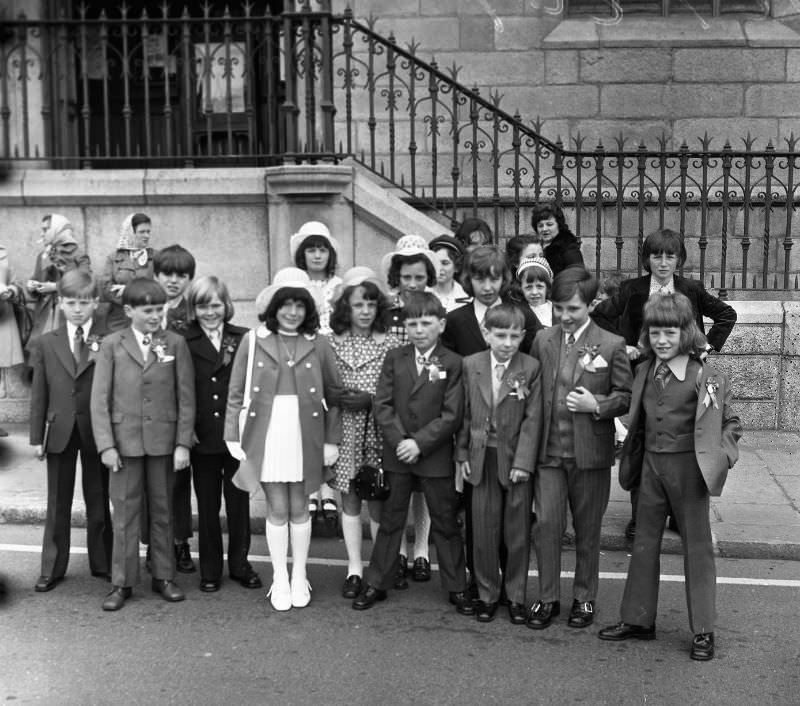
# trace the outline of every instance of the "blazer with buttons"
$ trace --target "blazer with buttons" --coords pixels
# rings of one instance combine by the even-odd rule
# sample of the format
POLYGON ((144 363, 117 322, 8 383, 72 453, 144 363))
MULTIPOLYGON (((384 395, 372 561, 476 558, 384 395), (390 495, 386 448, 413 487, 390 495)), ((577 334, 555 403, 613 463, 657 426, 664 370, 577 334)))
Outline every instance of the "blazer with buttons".
POLYGON ((221 332, 221 345, 219 353, 198 323, 194 321, 188 324, 183 332, 194 364, 196 408, 195 424, 196 442, 193 451, 203 454, 218 454, 227 452, 224 440, 224 425, 229 383, 234 357, 243 337, 248 329, 227 323, 223 325, 221 332))
MULTIPOLYGON (((497 442, 497 469, 500 483, 508 488, 510 471, 513 467, 533 474, 541 432, 541 367, 538 361, 518 351, 510 360, 501 383, 496 405, 495 415, 497 442)), ((455 459, 460 462, 469 461, 471 473, 467 481, 474 485, 480 484, 483 472, 487 438, 489 434, 493 404, 491 357, 488 350, 469 356, 463 360, 463 369, 465 396, 464 417, 457 439, 455 459)))
POLYGON ((103 340, 97 360, 91 399, 92 426, 97 447, 101 453, 110 448, 116 448, 120 455, 130 457, 172 455, 177 445, 192 448, 195 417, 195 382, 191 355, 183 337, 170 331, 160 331, 154 335, 165 342, 164 358, 170 360, 160 361, 152 351, 145 363, 133 330, 129 327, 110 334, 103 340))
MULTIPOLYGON (((243 409, 244 389, 248 365, 248 338, 244 336, 235 356, 231 373, 225 417, 224 441, 239 441, 247 457, 241 464, 233 482, 239 487, 252 492, 259 488, 265 441, 277 388, 279 367, 281 359, 278 338, 262 324, 248 335, 256 335, 256 340, 248 415, 241 439, 239 433, 239 413, 243 409)), ((341 414, 338 404, 342 389, 341 381, 334 354, 327 339, 321 335, 299 335, 297 341, 294 370, 302 435, 304 485, 308 495, 318 489, 323 480, 323 443, 339 444, 342 438, 341 414)))
POLYGON ((463 411, 463 399, 461 357, 438 343, 430 355, 439 359, 440 379, 431 381, 427 372, 417 373, 415 347, 411 344, 390 350, 386 355, 378 382, 373 406, 374 416, 383 433, 383 468, 388 471, 413 474, 424 477, 436 477, 453 476, 453 437, 461 422, 463 411), (415 439, 422 453, 415 464, 406 464, 396 458, 396 447, 405 438, 415 439))
MULTIPOLYGON (((628 410, 631 394, 632 374, 623 339, 590 322, 581 339, 582 345, 597 345, 599 353, 608 364, 594 373, 576 366, 573 375, 573 383, 575 387, 583 386, 594 395, 599 406, 599 415, 588 413, 573 413, 575 461, 578 468, 609 468, 615 464, 614 445, 614 417, 622 415, 628 410)), ((559 370, 559 359, 561 342, 564 335, 561 325, 558 324, 539 333, 535 339, 531 353, 542 364, 542 393, 543 405, 542 434, 539 457, 541 462, 545 462, 550 423, 553 412, 553 398, 559 370)))
MULTIPOLYGON (((694 427, 694 445, 697 462, 711 496, 720 496, 728 473, 738 459, 738 440, 742 434, 741 422, 730 405, 732 395, 727 377, 711 365, 705 362, 697 379, 698 396, 694 427), (707 406, 704 401, 710 383, 716 386, 717 407, 710 401, 707 406)), ((633 386, 629 432, 620 455, 619 481, 622 488, 628 490, 639 483, 644 453, 644 418, 642 402, 648 375, 654 375, 654 359, 649 357, 648 363, 637 367, 633 386)))
MULTIPOLYGON (((77 423, 82 446, 91 453, 96 452, 90 417, 90 401, 95 359, 98 351, 92 351, 88 345, 85 349, 85 359, 76 367, 66 324, 41 336, 32 346, 31 365, 33 373, 30 408, 30 445, 43 444, 46 422, 49 426, 45 453, 61 453, 66 447, 77 423)), ((90 330, 86 334, 86 339, 101 339, 106 332, 105 319, 95 312, 90 330)))

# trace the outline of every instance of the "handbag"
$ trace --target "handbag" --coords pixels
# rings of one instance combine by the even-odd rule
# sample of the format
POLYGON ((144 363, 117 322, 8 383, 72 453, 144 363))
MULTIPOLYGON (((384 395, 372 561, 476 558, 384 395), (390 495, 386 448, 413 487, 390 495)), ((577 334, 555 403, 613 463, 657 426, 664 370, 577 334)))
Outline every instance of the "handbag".
POLYGON ((239 437, 240 443, 242 438, 243 432, 247 421, 251 400, 250 393, 252 384, 252 380, 255 351, 255 335, 253 330, 249 331, 248 346, 248 351, 246 375, 242 408, 239 413, 238 423, 239 437))
MULTIPOLYGON (((390 486, 384 474, 383 467, 365 463, 359 466, 355 477, 351 481, 351 489, 359 499, 369 501, 382 501, 388 498, 390 491, 390 486)), ((365 416, 365 428, 364 439, 366 443, 366 432, 369 424, 369 420, 372 415, 368 410, 365 416)))

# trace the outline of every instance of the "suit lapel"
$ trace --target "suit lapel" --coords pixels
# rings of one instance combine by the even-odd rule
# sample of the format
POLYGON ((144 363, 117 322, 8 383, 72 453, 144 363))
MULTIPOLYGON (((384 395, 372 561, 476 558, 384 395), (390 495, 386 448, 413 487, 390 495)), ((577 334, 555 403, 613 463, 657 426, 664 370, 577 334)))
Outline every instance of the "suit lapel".
POLYGON ((508 395, 512 389, 510 382, 520 372, 521 368, 518 355, 514 355, 505 370, 499 389, 497 399, 497 407, 499 407, 502 402, 508 395))
MULTIPOLYGON (((706 411, 712 408, 714 403, 709 398, 709 403, 707 407, 704 402, 705 398, 708 393, 707 386, 709 378, 713 377, 705 366, 703 366, 699 375, 700 383, 697 393, 697 405, 695 417, 696 421, 700 419, 706 411)), ((717 406, 719 407, 720 396, 718 388, 715 394, 717 401, 717 406)))
MULTIPOLYGON (((213 364, 216 364, 222 350, 222 345, 219 353, 201 327, 198 326, 190 331, 187 335, 187 341, 195 355, 208 361, 213 364)), ((221 334, 224 339, 224 327, 221 334)))
MULTIPOLYGON (((406 352, 407 362, 407 369, 413 382, 411 389, 410 395, 415 394, 418 389, 427 381, 427 372, 424 368, 421 374, 417 373, 416 359, 417 355, 416 349, 412 344, 406 352)), ((431 356, 435 355, 435 348, 431 355, 431 356)))
POLYGON ((129 329, 124 331, 120 341, 122 346, 135 362, 142 367, 147 367, 142 359, 142 353, 139 347, 135 334, 129 329))
POLYGON ((478 379, 477 380, 479 390, 488 408, 491 409, 493 405, 492 382, 493 371, 491 369, 491 358, 488 351, 482 353, 482 358, 480 364, 476 370, 478 379))
POLYGON ((280 355, 277 337, 277 335, 268 331, 266 335, 263 338, 256 334, 256 344, 270 357, 277 362, 280 363, 280 355))
POLYGON ((464 308, 467 314, 465 324, 465 329, 474 340, 480 349, 485 349, 487 346, 479 324, 475 315, 474 303, 464 308))
POLYGON ((57 329, 54 333, 56 338, 54 347, 57 357, 65 369, 72 377, 76 377, 76 366, 68 338, 66 326, 57 329))

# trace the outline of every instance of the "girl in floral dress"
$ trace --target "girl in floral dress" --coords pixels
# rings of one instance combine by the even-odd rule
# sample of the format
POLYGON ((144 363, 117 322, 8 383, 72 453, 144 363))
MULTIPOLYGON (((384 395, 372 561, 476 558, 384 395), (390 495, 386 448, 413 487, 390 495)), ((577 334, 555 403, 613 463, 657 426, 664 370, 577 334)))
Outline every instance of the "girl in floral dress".
MULTIPOLYGON (((333 486, 342 493, 342 527, 348 559, 347 576, 342 588, 343 598, 354 599, 362 588, 362 565, 361 549, 362 539, 361 516, 362 502, 351 488, 351 482, 360 466, 365 463, 378 467, 381 462, 381 437, 371 413, 372 402, 385 353, 399 344, 398 338, 386 333, 386 315, 388 304, 377 275, 367 267, 355 267, 345 273, 342 285, 334 301, 331 323, 334 332, 330 339, 345 391, 341 398, 343 434, 339 458, 333 467, 334 475, 333 486)), ((368 505, 373 542, 377 533, 381 502, 371 501, 368 505)))

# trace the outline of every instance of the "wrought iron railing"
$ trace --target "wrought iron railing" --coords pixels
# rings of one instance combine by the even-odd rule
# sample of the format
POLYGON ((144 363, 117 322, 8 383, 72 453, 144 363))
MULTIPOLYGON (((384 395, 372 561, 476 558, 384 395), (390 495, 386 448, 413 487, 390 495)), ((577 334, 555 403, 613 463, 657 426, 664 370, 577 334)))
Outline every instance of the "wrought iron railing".
POLYGON ((374 21, 358 22, 350 12, 331 14, 325 1, 314 6, 307 0, 273 14, 246 5, 240 14, 233 13, 171 16, 165 4, 160 17, 97 14, 43 21, 17 20, 6 24, 0 51, 0 149, 13 160, 38 160, 53 166, 85 168, 151 166, 257 165, 350 159, 379 176, 415 206, 444 216, 442 222, 453 226, 467 214, 484 216, 500 239, 529 230, 527 211, 536 200, 553 199, 565 208, 580 239, 594 243, 591 267, 596 271, 640 272, 639 254, 644 236, 655 227, 673 227, 684 237, 690 256, 685 269, 726 294, 729 289, 798 289, 798 268, 791 266, 798 186, 796 137, 762 147, 750 136, 718 148, 708 135, 675 147, 665 136, 653 150, 619 136, 610 148, 578 136, 565 143, 543 137, 546 125, 505 111, 502 104, 514 98, 464 87, 460 69, 422 60, 417 43, 403 47, 374 31, 374 21))

